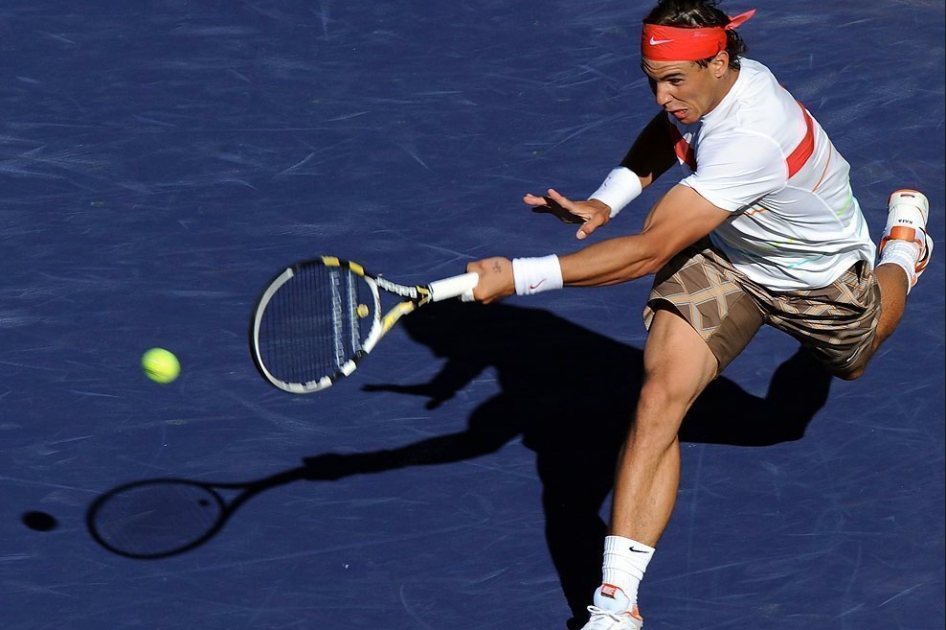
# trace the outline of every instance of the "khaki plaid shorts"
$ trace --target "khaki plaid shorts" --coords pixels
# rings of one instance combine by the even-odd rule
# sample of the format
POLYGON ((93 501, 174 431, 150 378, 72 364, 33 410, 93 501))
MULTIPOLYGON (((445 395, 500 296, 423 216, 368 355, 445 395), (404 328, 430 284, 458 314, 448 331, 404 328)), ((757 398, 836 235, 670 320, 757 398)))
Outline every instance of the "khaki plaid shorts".
POLYGON ((869 359, 869 352, 863 352, 872 344, 880 314, 880 287, 868 264, 863 261, 856 263, 831 285, 820 289, 784 292, 773 292, 757 284, 735 269, 723 253, 704 239, 680 253, 657 274, 644 314, 644 321, 648 330, 658 307, 669 305, 702 336, 719 363, 719 374, 745 348, 764 323, 793 336, 816 357, 831 373, 841 376, 856 371, 869 359))

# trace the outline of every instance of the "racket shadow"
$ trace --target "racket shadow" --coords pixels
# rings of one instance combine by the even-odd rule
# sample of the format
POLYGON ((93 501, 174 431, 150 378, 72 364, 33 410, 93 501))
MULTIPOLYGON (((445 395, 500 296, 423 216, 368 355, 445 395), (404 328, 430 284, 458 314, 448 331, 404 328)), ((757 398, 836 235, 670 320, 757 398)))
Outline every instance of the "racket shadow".
POLYGON ((86 512, 86 526, 93 539, 105 549, 123 557, 141 560, 165 559, 191 551, 205 544, 218 534, 237 510, 245 503, 263 491, 307 478, 309 467, 303 466, 253 481, 237 483, 229 482, 215 483, 182 478, 157 478, 143 479, 118 486, 100 495, 91 503, 86 512), (227 495, 234 495, 228 501, 227 495))

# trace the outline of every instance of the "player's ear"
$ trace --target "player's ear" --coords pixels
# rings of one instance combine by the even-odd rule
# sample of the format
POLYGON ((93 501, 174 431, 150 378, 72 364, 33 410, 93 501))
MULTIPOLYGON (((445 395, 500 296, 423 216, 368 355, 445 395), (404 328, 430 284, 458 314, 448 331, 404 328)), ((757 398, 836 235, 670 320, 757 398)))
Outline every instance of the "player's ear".
POLYGON ((716 55, 710 63, 710 68, 713 72, 716 79, 720 79, 724 76, 729 65, 729 61, 730 59, 729 54, 726 50, 722 50, 716 55))

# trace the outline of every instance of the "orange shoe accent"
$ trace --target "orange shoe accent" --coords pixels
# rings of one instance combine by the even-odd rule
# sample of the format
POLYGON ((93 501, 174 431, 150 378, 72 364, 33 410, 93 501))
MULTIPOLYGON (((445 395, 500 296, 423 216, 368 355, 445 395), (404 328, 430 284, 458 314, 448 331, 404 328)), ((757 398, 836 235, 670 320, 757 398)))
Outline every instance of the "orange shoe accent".
POLYGON ((639 611, 639 609, 636 603, 629 615, 639 621, 643 622, 643 619, 639 611))
POLYGON ((924 244, 922 240, 917 235, 917 230, 913 228, 902 226, 894 226, 891 230, 889 236, 884 240, 900 240, 916 242, 922 248, 924 244))
POLYGON ((904 196, 913 197, 915 198, 918 194, 920 194, 917 190, 909 188, 901 188, 903 189, 898 189, 894 191, 889 195, 888 200, 899 193, 902 193, 904 196))
POLYGON ((612 598, 614 598, 619 588, 613 585, 605 583, 601 585, 601 591, 602 595, 612 598))

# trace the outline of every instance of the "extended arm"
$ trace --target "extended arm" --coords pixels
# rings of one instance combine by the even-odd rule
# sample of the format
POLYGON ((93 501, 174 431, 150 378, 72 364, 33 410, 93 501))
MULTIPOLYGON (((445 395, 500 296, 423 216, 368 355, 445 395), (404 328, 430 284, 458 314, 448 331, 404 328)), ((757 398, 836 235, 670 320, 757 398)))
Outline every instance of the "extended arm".
MULTIPOLYGON (((656 203, 638 234, 610 239, 589 246, 559 259, 564 286, 604 286, 631 280, 655 273, 680 251, 708 234, 729 217, 730 213, 711 204, 688 186, 677 185, 656 203)), ((516 292, 512 261, 505 258, 490 258, 467 264, 467 271, 479 272, 480 280, 474 292, 475 299, 487 303, 511 295, 516 292)))
POLYGON ((709 233, 729 217, 730 213, 712 205, 691 188, 678 184, 655 204, 638 234, 615 238, 593 244, 583 249, 560 258, 565 286, 603 286, 629 281, 658 272, 674 255, 709 233))

